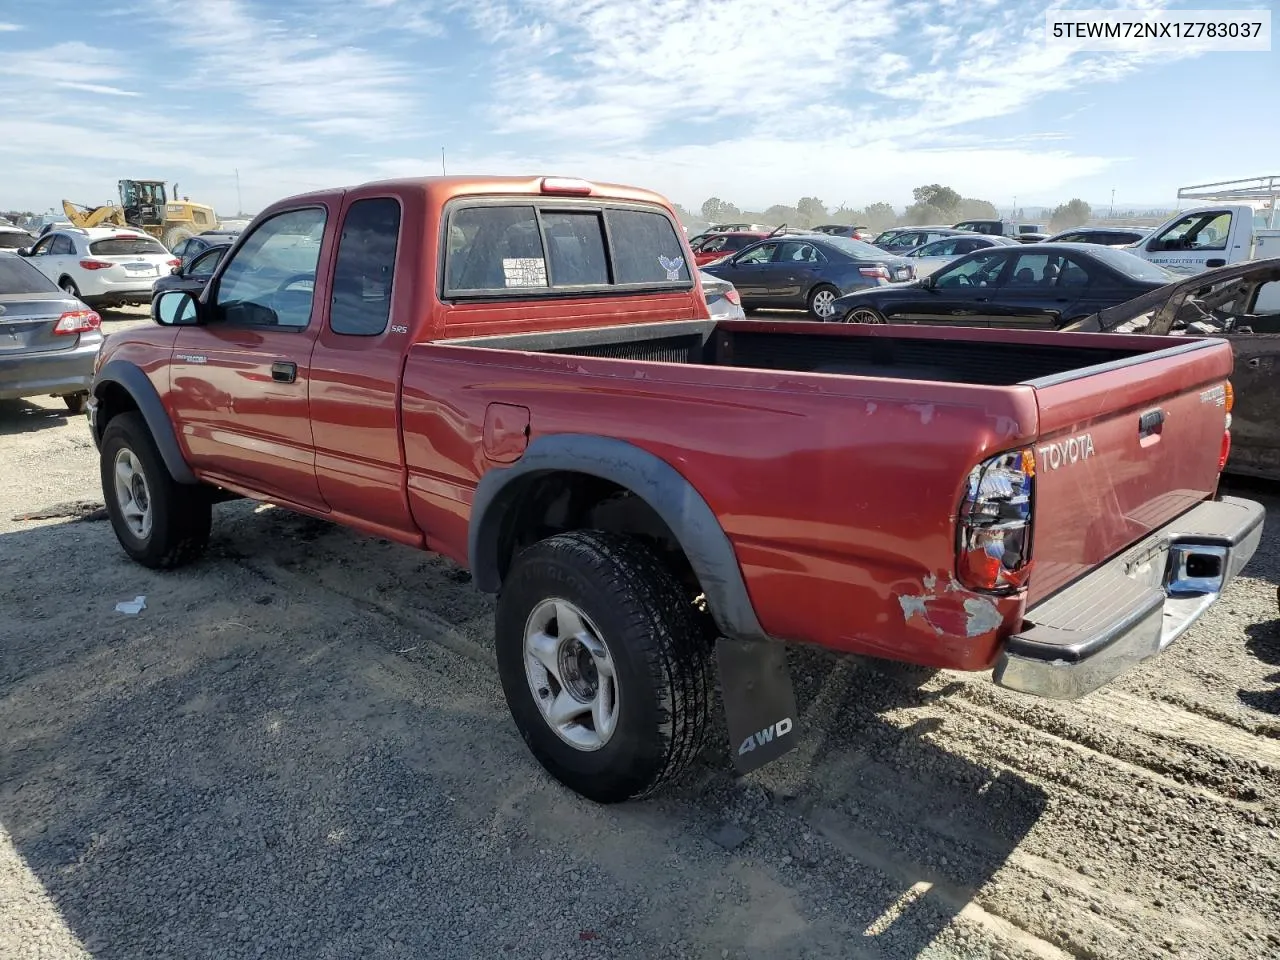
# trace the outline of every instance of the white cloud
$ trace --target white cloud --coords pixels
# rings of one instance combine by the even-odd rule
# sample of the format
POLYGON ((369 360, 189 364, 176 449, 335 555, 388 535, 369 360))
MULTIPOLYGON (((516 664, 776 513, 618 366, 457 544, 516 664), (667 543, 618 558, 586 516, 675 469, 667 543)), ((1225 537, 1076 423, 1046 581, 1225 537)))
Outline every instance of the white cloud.
POLYGON ((7 22, 0 22, 0 33, 9 32, 15 32, 23 29, 21 25, 7 22))
MULTIPOLYGON (((1140 56, 1069 53, 1043 43, 1044 4, 979 0, 615 0, 313 0, 302 10, 259 0, 131 0, 139 40, 171 50, 163 65, 87 39, 7 53, 0 60, 0 101, 6 104, 0 163, 7 173, 3 202, 44 205, 63 196, 101 203, 119 175, 180 179, 187 193, 231 210, 239 168, 246 208, 300 191, 395 174, 430 175, 439 171, 439 143, 447 144, 450 172, 553 172, 649 185, 689 205, 713 194, 757 208, 815 193, 829 203, 906 202, 913 185, 940 180, 970 196, 1047 202, 1122 158, 1074 148, 1061 129, 1087 95, 1151 65, 1140 56), (40 80, 50 62, 60 65, 56 81, 40 80)), ((1109 0, 1126 8, 1161 5, 1153 0, 1109 0)))
POLYGON ((249 6, 239 0, 192 4, 180 0, 154 0, 154 9, 169 25, 165 39, 173 46, 190 52, 195 58, 195 79, 209 88, 239 92, 252 110, 296 123, 322 134, 349 134, 376 139, 391 139, 398 122, 419 108, 410 65, 358 47, 341 44, 342 36, 307 36, 293 24, 254 15, 249 6))
POLYGON ((137 92, 103 84, 97 84, 73 81, 56 81, 55 86, 59 88, 111 96, 136 97, 141 95, 137 92))

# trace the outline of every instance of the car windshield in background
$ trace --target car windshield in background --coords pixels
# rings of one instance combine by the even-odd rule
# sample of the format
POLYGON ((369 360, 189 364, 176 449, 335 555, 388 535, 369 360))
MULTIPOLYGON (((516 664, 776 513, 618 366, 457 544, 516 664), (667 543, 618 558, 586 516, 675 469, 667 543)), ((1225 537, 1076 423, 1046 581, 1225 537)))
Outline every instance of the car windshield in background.
POLYGON ((1182 277, 1158 265, 1151 263, 1123 250, 1099 245, 1091 245, 1090 254, 1108 266, 1133 279, 1143 281, 1153 281, 1172 282, 1182 277))
POLYGON ((158 255, 166 255, 168 251, 160 242, 148 237, 117 237, 90 242, 89 253, 98 256, 158 255))
POLYGON ((0 295, 40 294, 58 292, 59 288, 32 265, 14 255, 2 255, 0 259, 0 295))
POLYGON ((29 234, 17 231, 0 230, 0 249, 17 249, 29 246, 34 242, 34 238, 29 234))
POLYGON ((822 242, 843 252, 857 259, 864 259, 881 260, 887 255, 885 251, 865 242, 842 236, 825 236, 822 242))

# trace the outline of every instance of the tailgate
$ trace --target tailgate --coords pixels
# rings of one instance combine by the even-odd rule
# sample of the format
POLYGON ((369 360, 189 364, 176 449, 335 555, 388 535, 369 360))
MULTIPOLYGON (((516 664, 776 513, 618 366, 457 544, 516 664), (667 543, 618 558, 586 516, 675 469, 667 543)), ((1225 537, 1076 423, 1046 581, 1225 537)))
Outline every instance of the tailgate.
MULTIPOLYGON (((1123 360, 1030 382, 1037 392, 1040 426, 1036 449, 1033 542, 1034 565, 1029 585, 1029 603, 1036 603, 1215 493, 1226 414, 1224 384, 1232 369, 1232 351, 1223 340, 1197 339, 1123 360)), ((1162 348, 1167 338, 1125 338, 1162 348)))

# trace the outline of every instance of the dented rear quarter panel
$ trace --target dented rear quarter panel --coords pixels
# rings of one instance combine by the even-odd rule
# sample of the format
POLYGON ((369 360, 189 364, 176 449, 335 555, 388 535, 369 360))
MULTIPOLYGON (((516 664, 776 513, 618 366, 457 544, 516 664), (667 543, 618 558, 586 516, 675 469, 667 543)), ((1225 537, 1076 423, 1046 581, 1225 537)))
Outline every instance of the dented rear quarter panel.
POLYGON ((965 478, 975 464, 997 451, 1032 442, 1036 434, 1036 400, 1030 387, 994 387, 641 362, 424 344, 409 351, 402 391, 409 492, 414 514, 434 548, 464 563, 470 498, 481 475, 493 466, 484 458, 482 433, 486 407, 495 401, 531 409, 531 438, 554 433, 589 433, 631 442, 674 466, 708 501, 733 545, 756 613, 765 631, 780 639, 946 667, 978 670, 991 664, 1007 631, 1020 622, 1023 599, 972 594, 955 583, 955 517, 965 478))

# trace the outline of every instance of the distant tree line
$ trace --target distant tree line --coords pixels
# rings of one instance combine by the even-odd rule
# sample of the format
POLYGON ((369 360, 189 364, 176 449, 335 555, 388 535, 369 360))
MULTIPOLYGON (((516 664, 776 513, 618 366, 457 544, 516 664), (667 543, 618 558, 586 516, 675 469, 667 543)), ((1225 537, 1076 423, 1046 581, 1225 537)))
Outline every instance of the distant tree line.
MULTIPOLYGON (((704 220, 711 223, 740 222, 760 223, 771 226, 813 227, 824 223, 860 226, 876 232, 896 226, 950 224, 969 219, 999 219, 996 206, 987 200, 964 197, 953 188, 936 183, 917 187, 912 191, 913 203, 900 213, 889 203, 879 201, 860 208, 841 205, 832 211, 820 198, 809 196, 800 198, 795 205, 775 204, 762 211, 745 210, 719 197, 709 197, 695 214, 677 205, 677 213, 686 221, 704 220)), ((1077 198, 1055 207, 1050 218, 1050 229, 1061 230, 1086 223, 1091 215, 1090 204, 1077 198)))

